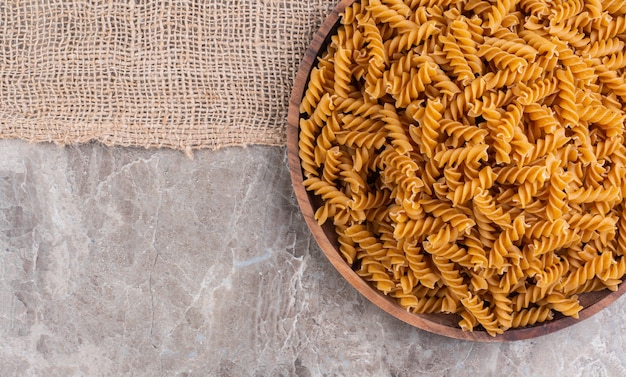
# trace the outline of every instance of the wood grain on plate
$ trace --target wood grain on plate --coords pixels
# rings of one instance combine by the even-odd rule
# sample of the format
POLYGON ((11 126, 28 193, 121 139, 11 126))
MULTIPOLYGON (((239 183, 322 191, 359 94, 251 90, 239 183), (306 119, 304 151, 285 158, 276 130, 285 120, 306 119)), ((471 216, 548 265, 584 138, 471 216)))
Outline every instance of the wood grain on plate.
POLYGON ((338 251, 337 237, 333 225, 328 223, 320 227, 314 217, 315 209, 321 204, 320 200, 304 189, 302 171, 298 154, 299 106, 305 91, 309 76, 319 54, 324 51, 325 46, 337 27, 340 13, 355 0, 343 0, 334 9, 317 32, 300 65, 294 84, 289 106, 287 130, 288 161, 295 194, 304 217, 319 246, 332 264, 347 281, 374 304, 393 316, 415 327, 444 336, 465 340, 491 342, 522 340, 532 338, 554 332, 580 322, 598 312, 612 303, 626 291, 626 284, 621 284, 617 292, 606 291, 596 292, 579 295, 581 304, 584 308, 579 314, 579 319, 563 316, 557 313, 552 321, 525 328, 511 329, 495 337, 488 335, 485 331, 477 330, 470 332, 463 331, 457 326, 460 316, 444 314, 413 314, 401 307, 393 300, 372 287, 354 272, 350 266, 344 261, 338 251))

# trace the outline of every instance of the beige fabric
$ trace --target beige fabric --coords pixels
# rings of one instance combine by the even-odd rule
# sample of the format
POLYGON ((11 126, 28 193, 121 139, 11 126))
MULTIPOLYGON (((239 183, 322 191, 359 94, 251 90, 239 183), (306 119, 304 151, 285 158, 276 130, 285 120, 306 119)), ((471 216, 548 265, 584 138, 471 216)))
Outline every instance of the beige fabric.
POLYGON ((0 2, 0 138, 20 138, 32 141, 51 141, 64 144, 97 140, 109 145, 179 148, 189 152, 193 149, 252 144, 278 145, 283 143, 288 99, 298 65, 315 32, 337 1, 314 0, 21 0, 0 2))

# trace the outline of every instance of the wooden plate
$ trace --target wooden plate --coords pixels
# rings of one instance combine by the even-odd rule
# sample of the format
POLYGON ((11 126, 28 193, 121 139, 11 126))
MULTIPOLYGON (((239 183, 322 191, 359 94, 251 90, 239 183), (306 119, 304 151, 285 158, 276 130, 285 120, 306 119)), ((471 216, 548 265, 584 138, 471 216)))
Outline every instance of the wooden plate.
POLYGON ((300 120, 299 106, 304 94, 310 73, 316 62, 316 58, 323 52, 330 38, 334 33, 339 23, 339 14, 355 0, 342 0, 327 18, 315 35, 311 44, 306 52, 295 79, 289 106, 287 130, 288 159, 293 186, 300 208, 307 223, 318 244, 328 259, 342 276, 367 299, 391 315, 415 327, 434 333, 452 338, 475 341, 494 342, 528 339, 551 333, 563 329, 589 317, 611 304, 626 291, 626 284, 620 284, 619 290, 614 292, 606 291, 588 293, 579 295, 580 302, 584 309, 579 312, 579 319, 563 316, 556 312, 554 320, 527 328, 509 329, 504 334, 493 337, 480 330, 469 332, 462 331, 457 325, 460 316, 445 314, 414 314, 406 311, 393 300, 372 287, 354 272, 350 266, 344 262, 338 250, 337 237, 333 225, 328 223, 320 227, 313 216, 321 201, 312 194, 306 191, 303 185, 303 177, 298 150, 299 118, 300 120))

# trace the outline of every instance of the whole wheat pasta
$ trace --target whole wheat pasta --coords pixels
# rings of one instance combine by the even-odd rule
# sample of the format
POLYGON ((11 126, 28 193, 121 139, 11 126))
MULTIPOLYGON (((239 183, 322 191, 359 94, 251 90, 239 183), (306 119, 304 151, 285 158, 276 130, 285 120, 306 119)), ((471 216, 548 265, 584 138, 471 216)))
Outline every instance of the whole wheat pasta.
POLYGON ((336 225, 341 255, 362 278, 412 312, 458 313, 462 330, 481 328, 494 336, 510 329, 552 320, 556 314, 577 317, 581 308, 577 294, 603 289, 616 290, 626 269, 623 255, 626 244, 626 149, 623 132, 626 115, 626 77, 623 53, 623 8, 594 1, 496 1, 490 2, 437 0, 408 2, 371 0, 349 6, 337 33, 343 38, 333 38, 312 71, 301 109, 299 148, 306 188, 323 200, 315 216, 321 224, 328 221, 336 225), (588 12, 589 18, 578 17, 581 10, 588 12))

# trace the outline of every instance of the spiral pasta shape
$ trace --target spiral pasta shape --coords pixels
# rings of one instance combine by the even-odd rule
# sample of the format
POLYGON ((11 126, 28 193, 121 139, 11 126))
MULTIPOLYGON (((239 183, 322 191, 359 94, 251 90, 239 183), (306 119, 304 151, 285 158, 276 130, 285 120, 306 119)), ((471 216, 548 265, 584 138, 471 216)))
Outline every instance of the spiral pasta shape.
POLYGON ((380 0, 370 0, 366 8, 371 14, 375 19, 388 25, 392 28, 397 29, 412 29, 419 28, 419 26, 413 22, 407 19, 401 14, 395 10, 381 3, 380 0))
POLYGON ((569 268, 569 263, 566 259, 548 267, 537 275, 537 287, 545 290, 549 290, 553 286, 560 282, 561 278, 562 278, 569 268))
POLYGON ((526 271, 518 264, 514 264, 510 266, 507 266, 506 271, 502 275, 498 284, 499 288, 510 294, 513 291, 522 283, 523 285, 526 275, 526 271))
POLYGON ((437 218, 441 218, 446 223, 448 223, 460 233, 464 232, 476 223, 470 218, 457 209, 452 207, 445 203, 437 200, 422 200, 420 203, 424 210, 437 218))
POLYGON ((586 85, 597 79, 597 75, 594 68, 590 67, 580 55, 574 53, 568 45, 561 41, 557 40, 555 45, 558 53, 558 59, 571 70, 576 80, 586 85))
POLYGON ((500 334, 504 331, 499 326, 494 314, 487 308, 486 308, 483 299, 482 301, 478 295, 474 295, 465 298, 461 301, 465 309, 475 317, 477 321, 490 335, 495 336, 496 334, 500 334))
POLYGON ((459 205, 465 203, 483 191, 488 190, 493 186, 496 175, 490 167, 487 167, 479 171, 478 177, 471 180, 461 185, 451 192, 448 192, 446 196, 455 205, 459 205))
POLYGON ((439 218, 429 217, 418 219, 413 219, 403 222, 399 222, 395 224, 394 236, 398 238, 422 238, 427 234, 431 234, 436 232, 444 225, 444 221, 439 218))
POLYGON ((369 256, 362 257, 361 268, 356 271, 358 275, 375 285, 377 289, 383 292, 388 293, 395 289, 396 285, 394 281, 391 277, 387 269, 377 260, 369 256))
POLYGON ((345 208, 347 207, 350 200, 343 192, 339 190, 333 185, 317 177, 313 176, 305 180, 303 184, 309 191, 313 191, 317 195, 318 195, 331 204, 335 204, 343 206, 345 208))
POLYGON ((513 184, 515 183, 520 184, 529 181, 536 181, 543 182, 548 178, 547 167, 545 166, 530 166, 518 167, 512 166, 510 167, 499 168, 494 171, 497 176, 496 181, 503 184, 513 184))
POLYGON ((398 293, 392 293, 391 296, 395 298, 405 307, 411 312, 420 314, 425 313, 434 313, 441 312, 444 299, 443 297, 429 297, 419 298, 414 295, 410 294, 406 295, 402 295, 398 293))
POLYGON ((574 213, 569 216, 567 220, 570 228, 588 230, 600 232, 614 232, 616 229, 616 219, 611 217, 607 217, 603 215, 587 213, 584 214, 580 213, 574 213))
POLYGON ((520 90, 519 97, 519 103, 522 105, 527 105, 531 103, 535 103, 547 97, 555 92, 559 83, 555 78, 547 78, 537 82, 530 87, 525 87, 520 90))
POLYGON ((524 67, 528 65, 528 62, 522 58, 508 52, 499 47, 482 44, 479 48, 476 55, 490 62, 492 62, 500 69, 511 71, 521 71, 524 67))
POLYGON ((509 104, 513 95, 512 91, 508 90, 506 91, 498 90, 486 93, 479 98, 473 98, 473 101, 469 104, 469 108, 468 115, 474 117, 482 116, 484 107, 489 109, 502 107, 509 104))
POLYGON ((475 196, 473 201, 476 211, 480 213, 494 223, 502 227, 508 227, 511 223, 510 214, 506 212, 500 207, 497 206, 494 199, 487 190, 483 191, 481 190, 478 195, 475 196))
POLYGON ((572 291, 589 280, 593 279, 594 277, 602 274, 610 268, 615 262, 610 252, 603 252, 603 253, 595 257, 590 261, 584 265, 578 268, 569 274, 559 286, 566 292, 572 291))
POLYGON ((558 38, 559 40, 567 42, 568 44, 577 48, 586 48, 590 42, 590 38, 578 30, 582 27, 581 23, 589 21, 588 17, 588 13, 580 15, 584 17, 571 18, 563 22, 551 22, 551 27, 547 30, 549 34, 558 38))
POLYGON ((314 67, 311 72, 311 73, 308 85, 308 89, 305 94, 300 105, 300 112, 310 115, 314 112, 313 111, 317 106, 320 101, 323 94, 323 85, 325 80, 323 70, 323 68, 314 67))
POLYGON ((425 241, 424 246, 425 250, 431 254, 440 258, 448 259, 453 262, 463 266, 471 267, 471 256, 468 254, 466 249, 461 247, 454 243, 444 243, 440 245, 433 244, 429 241, 425 241))
MULTIPOLYGON (((439 273, 441 279, 448 288, 450 295, 456 303, 460 303, 460 300, 467 298, 469 294, 468 288, 459 272, 455 267, 454 263, 447 259, 434 256, 432 259, 435 266, 439 273)), ((456 311, 456 306, 455 308, 452 312, 456 311)))
POLYGON ((558 218, 554 220, 540 220, 530 224, 526 229, 524 236, 529 239, 533 239, 542 237, 549 237, 555 235, 559 235, 563 233, 569 229, 569 224, 566 220, 561 218, 558 218))
POLYGON ((576 190, 567 192, 567 197, 570 202, 575 204, 588 203, 598 201, 603 201, 608 202, 615 201, 621 199, 621 191, 619 187, 610 187, 605 189, 604 187, 599 187, 595 188, 591 187, 586 188, 582 187, 576 190))
POLYGON ((589 107, 579 106, 577 109, 580 116, 580 120, 587 121, 601 127, 606 133, 608 137, 612 138, 618 136, 622 136, 623 132, 623 125, 625 121, 625 116, 618 111, 612 110, 602 105, 596 106, 587 106, 589 107))
POLYGON ((354 147, 360 147, 373 148, 377 149, 381 147, 386 141, 385 135, 380 133, 371 132, 351 131, 340 131, 335 134, 336 140, 343 145, 354 147))
POLYGON ((569 0, 559 4, 554 8, 552 10, 553 16, 552 20, 557 23, 572 17, 575 15, 580 13, 584 6, 583 1, 579 0, 569 0))
POLYGON ((582 308, 577 299, 577 297, 571 297, 569 298, 560 293, 555 293, 548 295, 545 299, 541 300, 546 302, 546 306, 567 316, 578 318, 578 314, 582 308))
POLYGON ((356 17, 357 25, 363 29, 364 38, 367 43, 367 45, 370 58, 374 64, 383 64, 387 59, 382 38, 380 31, 376 25, 376 22, 372 18, 366 17, 362 14, 358 14, 356 17))
POLYGON ((602 62, 607 68, 611 70, 615 70, 620 69, 626 67, 626 52, 620 51, 606 56, 602 57, 602 62))
POLYGON ((535 257, 546 254, 549 252, 561 249, 566 247, 573 243, 577 242, 581 237, 578 233, 569 231, 552 237, 542 237, 539 239, 535 239, 532 244, 527 245, 527 248, 532 252, 535 257))
POLYGON ((499 270, 503 269, 505 262, 505 257, 514 254, 518 255, 522 252, 513 243, 521 239, 525 232, 527 225, 525 222, 524 216, 518 216, 513 222, 511 227, 509 227, 500 233, 498 237, 495 241, 489 255, 489 267, 495 268, 499 270))
POLYGON ((454 145, 459 146, 463 143, 470 141, 475 144, 479 144, 484 142, 487 135, 489 134, 487 130, 474 126, 470 126, 463 124, 460 122, 448 119, 441 119, 439 123, 441 132, 446 134, 451 137, 454 145))
POLYGON ((451 149, 438 152, 432 158, 439 163, 439 167, 443 167, 447 165, 454 167, 458 166, 462 163, 473 165, 478 165, 482 159, 482 161, 487 160, 488 156, 487 152, 488 146, 487 144, 472 145, 474 146, 451 149))
POLYGON ((540 34, 534 30, 521 30, 518 34, 521 38, 525 40, 528 44, 544 56, 552 57, 557 51, 560 55, 560 51, 558 51, 558 46, 551 40, 540 34))
POLYGON ((514 129, 507 128, 508 122, 502 122, 502 113, 492 107, 487 108, 483 108, 482 116, 486 121, 486 127, 489 131, 493 141, 491 146, 495 152, 495 160, 497 164, 507 164, 511 162, 510 154, 511 155, 512 148, 510 143, 513 137, 514 129))
POLYGON ((339 49, 336 53, 335 63, 334 66, 335 70, 334 75, 334 90, 335 94, 341 97, 345 98, 349 96, 351 79, 351 71, 350 67, 352 55, 351 51, 347 49, 339 49))
POLYGON ((531 304, 535 304, 545 298, 547 294, 545 290, 535 285, 527 287, 522 291, 513 296, 512 301, 512 307, 514 311, 520 311, 529 308, 531 304))
POLYGON ((475 79, 459 93, 454 94, 450 100, 449 108, 443 113, 447 115, 449 114, 452 119, 457 120, 461 119, 462 115, 466 113, 468 109, 472 109, 476 108, 482 104, 478 99, 482 96, 487 89, 487 81, 482 77, 475 79))
POLYGON ((443 52, 446 53, 446 58, 452 68, 452 72, 462 84, 466 84, 475 78, 464 53, 462 52, 456 39, 453 35, 447 34, 449 35, 440 35, 439 40, 443 45, 443 52))
POLYGON ((538 17, 542 17, 547 16, 550 12, 549 6, 545 2, 541 0, 520 0, 519 4, 522 9, 527 13, 534 16, 538 17))
POLYGON ((509 292, 497 286, 492 286, 490 290, 491 290, 491 300, 492 310, 497 323, 499 328, 504 331, 512 327, 513 316, 512 301, 507 297, 509 292))
POLYGON ((626 9, 624 6, 623 2, 622 2, 618 0, 604 0, 606 1, 602 1, 602 11, 606 11, 612 15, 616 15, 615 16, 619 15, 626 14, 626 9))
POLYGON ((486 17, 487 19, 487 23, 486 27, 492 30, 492 31, 498 29, 501 25, 504 18, 510 11, 515 1, 509 0, 496 0, 495 3, 487 13, 486 17))
POLYGON ((622 255, 616 262, 604 272, 603 272, 597 277, 604 282, 612 280, 620 280, 626 273, 626 259, 622 255))
POLYGON ((355 247, 355 243, 352 238, 346 235, 345 232, 346 227, 340 225, 337 229, 338 241, 340 245, 339 250, 343 257, 349 265, 352 265, 356 259, 357 251, 355 247))
POLYGON ((524 39, 514 40, 507 39, 500 37, 489 37, 484 39, 484 44, 492 46, 497 47, 509 53, 519 57, 526 61, 531 62, 537 57, 538 53, 536 49, 529 45, 525 44, 524 39))
POLYGON ((441 279, 439 275, 434 272, 427 260, 424 253, 417 246, 408 246, 404 248, 405 253, 411 273, 421 285, 430 289, 434 289, 436 285, 441 279))
POLYGON ((397 150, 399 154, 405 154, 413 150, 413 148, 411 144, 407 133, 393 106, 389 104, 386 104, 380 114, 385 124, 385 128, 387 131, 387 137, 391 139, 392 146, 397 150))
POLYGON ((473 267, 471 268, 475 270, 487 267, 488 261, 486 253, 484 249, 478 233, 474 228, 470 233, 464 237, 463 243, 467 247, 467 251, 471 258, 470 261, 473 267))
POLYGON ((609 55, 621 52, 624 50, 624 43, 621 39, 617 38, 612 38, 605 40, 601 40, 594 42, 586 47, 582 51, 582 56, 589 59, 594 58, 605 57, 609 55))
POLYGON ((524 309, 518 312, 513 312, 512 315, 511 327, 524 327, 538 323, 545 322, 553 319, 553 313, 551 309, 547 307, 532 307, 534 308, 524 309))
POLYGON ((449 25, 450 30, 458 44, 459 48, 463 54, 472 73, 482 73, 484 70, 484 65, 478 56, 476 56, 477 49, 476 48, 477 43, 472 37, 467 21, 461 18, 462 19, 453 20, 449 25))
POLYGON ((338 146, 333 147, 327 152, 324 164, 322 175, 322 179, 328 183, 333 184, 338 178, 341 171, 339 166, 341 163, 340 157, 342 156, 342 153, 338 146))
POLYGON ((610 70, 604 66, 600 65, 596 67, 596 71, 598 80, 617 95, 623 98, 626 97, 626 84, 623 75, 619 75, 616 71, 610 70))
POLYGON ((443 104, 438 100, 433 100, 435 101, 428 100, 426 106, 424 118, 421 125, 422 133, 422 143, 423 141, 421 152, 425 154, 429 158, 433 157, 435 148, 438 143, 439 131, 438 133, 439 124, 438 122, 442 116, 441 112, 443 108, 443 104))

